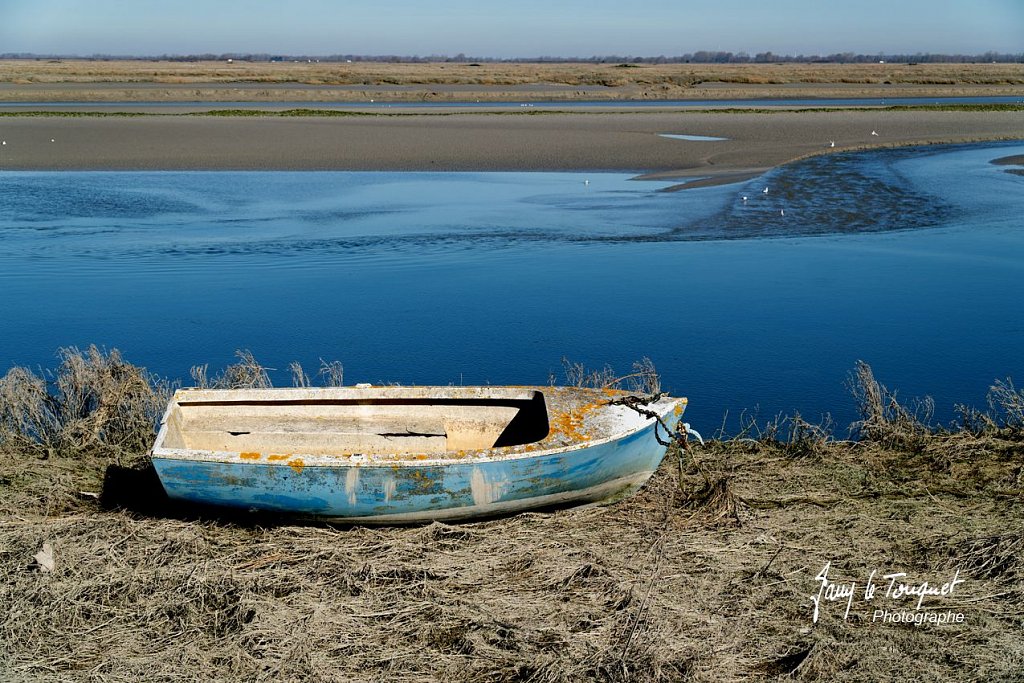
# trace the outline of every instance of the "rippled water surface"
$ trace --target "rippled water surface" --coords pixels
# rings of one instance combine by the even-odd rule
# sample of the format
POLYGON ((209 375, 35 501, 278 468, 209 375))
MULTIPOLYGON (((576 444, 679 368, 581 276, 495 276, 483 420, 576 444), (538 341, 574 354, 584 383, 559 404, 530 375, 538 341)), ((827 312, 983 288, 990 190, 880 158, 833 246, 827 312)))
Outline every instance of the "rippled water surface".
POLYGON ((906 396, 931 394, 945 420, 956 402, 980 405, 993 378, 1024 376, 1024 179, 989 161, 1024 152, 1024 143, 939 147, 828 155, 793 164, 741 185, 666 192, 672 183, 630 180, 626 175, 558 173, 42 173, 0 172, 0 365, 54 366, 57 346, 94 344, 120 348, 127 358, 165 376, 186 379, 191 365, 225 366, 238 348, 250 348, 286 384, 289 360, 315 370, 320 359, 344 361, 347 382, 458 383, 546 383, 564 355, 597 367, 609 363, 624 372, 641 355, 653 358, 669 390, 691 397, 690 421, 714 432, 724 417, 759 407, 762 416, 797 411, 812 419, 829 410, 844 425, 855 416, 844 382, 856 359, 870 361, 880 379, 906 396))

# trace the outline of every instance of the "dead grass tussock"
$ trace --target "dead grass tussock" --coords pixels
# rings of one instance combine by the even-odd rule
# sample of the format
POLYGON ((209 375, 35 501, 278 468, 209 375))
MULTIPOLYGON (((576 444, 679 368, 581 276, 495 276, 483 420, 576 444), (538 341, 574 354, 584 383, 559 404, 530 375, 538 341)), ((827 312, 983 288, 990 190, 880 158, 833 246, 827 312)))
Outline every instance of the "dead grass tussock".
POLYGON ((1017 528, 985 536, 978 536, 955 540, 940 544, 934 548, 933 552, 938 555, 944 554, 948 556, 947 565, 953 567, 962 567, 968 574, 977 578, 1020 583, 1024 578, 1024 528, 1017 528))
POLYGON ((339 387, 343 386, 344 376, 344 369, 341 361, 326 361, 320 358, 320 367, 318 371, 318 375, 323 386, 334 387, 339 387))
POLYGON ((852 426, 861 439, 915 451, 920 449, 924 438, 932 431, 931 420, 934 413, 934 403, 931 398, 916 399, 909 406, 899 402, 896 394, 877 381, 870 366, 862 361, 858 361, 855 370, 849 378, 849 385, 857 404, 861 420, 852 426))
POLYGON ((739 509, 740 501, 735 492, 730 476, 718 476, 704 481, 704 485, 694 490, 684 491, 684 505, 695 511, 695 516, 714 524, 739 525, 739 509))
MULTIPOLYGON (((631 372, 624 375, 617 373, 613 367, 607 364, 598 370, 590 370, 583 363, 570 360, 566 357, 562 357, 562 365, 565 386, 603 389, 614 389, 647 395, 653 395, 659 393, 661 389, 660 378, 653 361, 647 357, 633 363, 631 372)), ((554 373, 549 375, 549 384, 554 385, 559 383, 554 373)))
POLYGON ((71 347, 58 350, 60 364, 56 372, 38 374, 26 368, 14 367, 0 380, 0 449, 57 454, 81 453, 101 448, 112 448, 127 452, 145 451, 152 439, 153 428, 169 397, 170 386, 140 368, 125 362, 116 349, 106 353, 93 345, 84 351, 71 347))
MULTIPOLYGON (((209 375, 208 365, 193 366, 190 373, 197 386, 203 388, 220 389, 269 388, 273 386, 268 371, 274 369, 265 367, 257 361, 250 350, 238 350, 234 353, 238 361, 224 369, 211 379, 209 375)), ((340 361, 326 361, 322 359, 316 377, 320 384, 314 383, 298 361, 294 361, 289 364, 288 369, 291 376, 292 387, 308 387, 317 386, 338 387, 343 386, 344 368, 340 361)))
MULTIPOLYGON (((272 384, 266 368, 260 364, 249 350, 237 350, 235 354, 238 362, 227 367, 212 379, 208 378, 208 365, 193 366, 190 373, 197 387, 204 388, 218 389, 269 388, 272 384)), ((294 375, 296 369, 302 374, 301 366, 297 363, 292 363, 290 367, 294 375)))
POLYGON ((992 420, 1016 432, 1024 432, 1024 390, 1018 390, 1014 385, 1011 378, 995 381, 988 394, 988 403, 992 412, 995 416, 992 420))

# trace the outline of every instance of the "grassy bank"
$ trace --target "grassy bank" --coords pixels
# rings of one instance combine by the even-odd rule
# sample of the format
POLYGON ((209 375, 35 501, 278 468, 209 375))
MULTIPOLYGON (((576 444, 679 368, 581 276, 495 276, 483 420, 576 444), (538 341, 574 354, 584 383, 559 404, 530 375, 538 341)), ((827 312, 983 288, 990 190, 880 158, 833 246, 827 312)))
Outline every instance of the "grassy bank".
MULTIPOLYGON (((4 680, 312 680, 588 681, 593 680, 883 680, 905 675, 930 680, 1019 681, 1024 649, 1024 396, 1008 381, 995 382, 986 411, 963 408, 956 426, 930 426, 928 401, 904 406, 861 365, 850 378, 862 414, 850 438, 796 417, 748 425, 742 435, 713 441, 681 459, 674 451, 639 495, 612 506, 526 514, 480 523, 379 529, 297 524, 292 520, 175 508, 155 496, 144 453, 170 387, 119 357, 92 349, 64 351, 60 368, 46 376, 15 368, 0 383, 0 677, 4 680), (954 594, 926 599, 926 608, 964 614, 963 624, 921 625, 881 623, 859 595, 844 619, 845 601, 823 603, 816 623, 811 599, 826 562, 835 581, 862 581, 872 573, 906 572, 908 581, 948 582, 957 570, 962 583, 954 594)), ((195 381, 217 386, 262 386, 269 381, 255 359, 243 353, 238 364, 216 374, 197 367, 195 381)), ((328 384, 341 381, 341 367, 331 363, 312 378, 328 384)), ((311 382, 302 368, 292 368, 297 383, 311 382)), ((569 364, 574 382, 587 375, 569 364)), ((913 601, 893 606, 914 611, 913 601)))
POLYGON ((79 60, 0 60, 0 93, 6 101, 38 102, 81 101, 102 102, 227 101, 364 101, 391 102, 446 101, 517 102, 542 100, 585 101, 820 97, 860 97, 879 98, 1001 95, 1019 96, 1024 85, 1024 64, 1014 63, 829 64, 724 64, 468 63, 280 62, 170 62, 79 60))
POLYGON ((310 62, 120 61, 116 60, 0 60, 0 81, 19 85, 38 84, 139 83, 177 85, 230 84, 300 84, 317 86, 424 85, 465 85, 510 86, 544 83, 574 86, 697 86, 703 84, 774 85, 842 84, 851 85, 1024 85, 1024 65, 1016 63, 839 64, 835 63, 691 64, 510 63, 458 63, 310 62))

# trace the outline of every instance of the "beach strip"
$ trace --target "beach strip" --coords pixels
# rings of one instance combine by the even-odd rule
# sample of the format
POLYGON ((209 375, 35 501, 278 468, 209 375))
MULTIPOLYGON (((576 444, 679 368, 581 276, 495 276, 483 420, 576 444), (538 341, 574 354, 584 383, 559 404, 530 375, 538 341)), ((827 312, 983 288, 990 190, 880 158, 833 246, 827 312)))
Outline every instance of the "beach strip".
POLYGON ((461 113, 368 116, 221 116, 197 115, 109 116, 0 116, 0 170, 338 170, 361 171, 552 171, 625 172, 660 178, 739 180, 803 156, 846 150, 917 144, 969 142, 1024 138, 1024 111, 809 110, 764 112, 646 112, 509 114, 461 113), (666 138, 665 134, 726 138, 714 141, 666 138))

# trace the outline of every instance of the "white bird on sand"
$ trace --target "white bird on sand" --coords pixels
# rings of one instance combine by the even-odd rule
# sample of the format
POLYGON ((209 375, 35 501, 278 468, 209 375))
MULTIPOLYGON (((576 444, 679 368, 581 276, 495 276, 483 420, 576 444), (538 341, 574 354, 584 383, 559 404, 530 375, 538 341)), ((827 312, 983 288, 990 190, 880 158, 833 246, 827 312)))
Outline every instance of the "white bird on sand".
POLYGON ((878 136, 878 133, 874 130, 872 130, 871 133, 872 136, 878 136))
POLYGON ((51 138, 51 143, 54 143, 55 141, 56 140, 51 138))
POLYGON ((830 140, 830 142, 829 147, 833 148, 835 147, 835 143, 834 140, 830 140))
POLYGON ((766 186, 762 191, 762 193, 766 194, 769 192, 769 188, 766 186))

